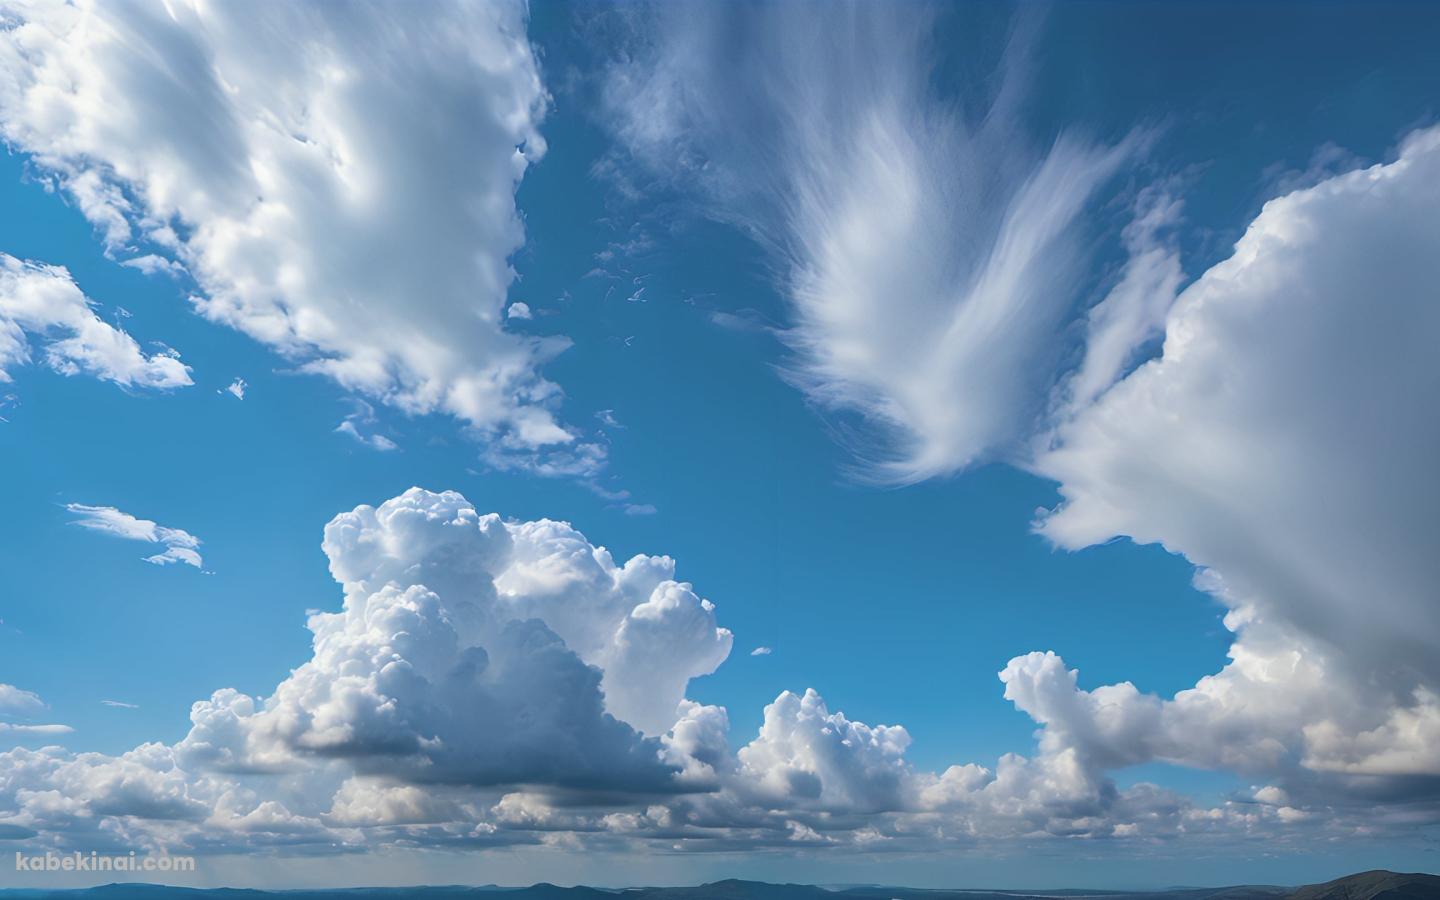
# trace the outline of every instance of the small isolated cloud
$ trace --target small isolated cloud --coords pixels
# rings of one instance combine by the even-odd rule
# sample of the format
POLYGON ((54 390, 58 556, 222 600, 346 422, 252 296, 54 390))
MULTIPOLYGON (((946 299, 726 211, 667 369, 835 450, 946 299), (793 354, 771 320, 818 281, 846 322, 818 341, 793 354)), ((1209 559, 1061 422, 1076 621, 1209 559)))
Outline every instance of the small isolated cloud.
POLYGON ((246 391, 248 387, 248 383, 242 378, 237 377, 225 388, 216 391, 219 393, 228 393, 237 399, 244 400, 246 391))
POLYGON ((766 646, 759 646, 752 650, 750 654, 752 657, 767 656, 773 654, 773 648, 766 646))
POLYGON ((163 545, 164 549, 158 553, 145 558, 146 562, 162 566, 180 562, 201 569, 204 562, 197 549, 202 541, 184 530, 162 526, 151 520, 140 519, 115 508, 72 503, 66 506, 67 511, 77 516, 73 524, 119 538, 163 545))
POLYGON ((12 685, 0 683, 0 715, 9 715, 28 716, 45 710, 45 705, 38 695, 32 692, 20 689, 12 685))
POLYGON ((133 709, 138 709, 139 705, 120 701, 108 699, 103 699, 99 702, 105 706, 114 708, 133 709))
POLYGON ((595 415, 595 417, 604 427, 617 429, 626 427, 615 417, 613 409, 605 409, 598 411, 595 415))
POLYGON ((527 303, 518 301, 513 303, 508 307, 507 314, 507 319, 516 319, 529 320, 534 318, 531 310, 527 303))
POLYGON ((645 504, 626 504, 624 508, 625 514, 629 516, 645 516, 657 514, 658 510, 656 506, 647 503, 645 504))
POLYGON ((122 261, 121 265, 127 267, 134 268, 148 275, 163 274, 172 277, 177 277, 186 274, 186 268, 178 262, 153 254, 150 254, 122 261))
POLYGON ((91 300, 84 295, 65 268, 22 260, 0 252, 0 382, 10 381, 9 369, 32 362, 32 352, 43 350, 44 363, 66 376, 83 374, 126 387, 169 389, 191 385, 190 371, 169 348, 147 356, 132 336, 97 316, 91 300))
POLYGON ((732 331, 746 333, 759 333, 774 332, 778 329, 767 320, 765 316, 757 310, 747 308, 732 312, 721 310, 712 311, 709 315, 710 321, 717 326, 732 331))
POLYGON ((398 445, 393 440, 373 430, 379 424, 373 407, 365 401, 355 400, 354 411, 348 415, 344 419, 334 430, 338 433, 346 435, 361 444, 377 451, 386 452, 398 449, 398 445))
POLYGON ((58 724, 16 724, 0 722, 0 734, 50 736, 67 734, 72 733, 74 729, 69 726, 58 724))
MULTIPOLYGON (((0 683, 0 718, 28 720, 46 711, 48 707, 36 693, 18 688, 12 685, 0 683)), ((65 725, 40 723, 0 721, 0 734, 31 735, 56 735, 70 733, 73 729, 65 725)))

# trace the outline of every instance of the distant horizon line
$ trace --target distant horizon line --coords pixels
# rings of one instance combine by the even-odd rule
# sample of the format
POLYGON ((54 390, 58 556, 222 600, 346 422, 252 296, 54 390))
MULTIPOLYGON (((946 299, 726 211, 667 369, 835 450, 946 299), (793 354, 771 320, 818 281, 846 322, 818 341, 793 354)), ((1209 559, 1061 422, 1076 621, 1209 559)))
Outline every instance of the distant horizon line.
POLYGON ((541 888, 565 890, 590 890, 611 893, 681 890, 693 890, 725 884, 809 888, 836 893, 871 891, 910 891, 934 894, 997 894, 1033 898, 1060 898, 1151 895, 1180 892, 1226 891, 1243 888, 1293 892, 1304 888, 1373 875, 1440 878, 1440 872, 1401 872, 1385 869, 1365 869, 1334 878, 1290 884, 1262 883, 1175 884, 1144 888, 1094 888, 1072 887, 1031 888, 970 887, 920 887, 880 882, 822 883, 735 878, 722 878, 690 884, 633 884, 619 887, 576 882, 572 884, 542 881, 519 885, 450 883, 446 884, 356 885, 325 887, 253 887, 233 885, 196 886, 192 885, 133 881, 116 881, 90 885, 57 887, 21 886, 0 886, 0 895, 40 895, 58 893, 74 893, 131 887, 168 891, 193 891, 197 892, 242 891, 260 894, 279 894, 420 891, 474 891, 517 892, 541 888))

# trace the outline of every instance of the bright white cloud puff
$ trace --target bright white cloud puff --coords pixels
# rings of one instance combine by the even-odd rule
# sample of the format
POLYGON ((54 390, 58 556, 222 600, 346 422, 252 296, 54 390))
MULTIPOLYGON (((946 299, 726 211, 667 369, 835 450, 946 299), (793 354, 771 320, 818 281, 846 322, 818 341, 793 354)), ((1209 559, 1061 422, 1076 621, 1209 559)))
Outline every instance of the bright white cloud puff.
MULTIPOLYGON (((150 272, 189 272, 201 290, 193 301, 201 314, 251 335, 340 384, 411 413, 444 412, 520 453, 573 441, 551 412, 559 390, 536 373, 541 363, 566 342, 518 337, 503 330, 505 297, 513 275, 507 260, 524 240, 513 194, 526 169, 546 149, 537 128, 547 101, 526 34, 526 9, 521 2, 463 2, 434 7, 419 19, 402 5, 311 2, 235 6, 185 2, 131 9, 100 3, 39 2, 20 6, 0 34, 0 133, 11 146, 29 153, 99 230, 112 253, 146 251, 129 263, 150 272)), ((105 370, 165 385, 188 382, 179 363, 162 359, 143 364, 132 355, 126 366, 105 370)))

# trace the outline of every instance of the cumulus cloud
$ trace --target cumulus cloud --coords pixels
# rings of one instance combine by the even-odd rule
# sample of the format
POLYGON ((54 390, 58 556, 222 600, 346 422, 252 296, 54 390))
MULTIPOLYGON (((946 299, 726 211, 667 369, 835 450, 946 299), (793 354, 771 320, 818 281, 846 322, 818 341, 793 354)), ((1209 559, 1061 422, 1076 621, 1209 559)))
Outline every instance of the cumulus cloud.
MULTIPOLYGON (((788 848, 923 849, 993 839, 1221 840, 1241 835, 1300 845, 1440 822, 1440 708, 1429 587, 1436 579, 1423 512, 1440 499, 1429 472, 1440 438, 1423 402, 1438 386, 1425 342, 1438 323, 1428 297, 1440 234, 1431 213, 1440 199, 1440 130, 1411 136, 1392 162, 1324 180, 1268 203, 1228 258, 1179 293, 1165 319, 1161 355, 1124 375, 1178 281, 1163 231, 1175 208, 1157 197, 1130 234, 1132 266, 1091 318, 1092 346, 1037 470, 1057 479, 1064 502, 1038 525, 1056 544, 1073 549, 1120 535, 1161 543, 1201 566, 1196 584, 1228 607, 1230 664, 1170 698, 1124 683, 1089 687, 1053 652, 1017 656, 999 673, 1006 697, 1039 725, 1036 752, 924 772, 908 763, 906 729, 853 721, 812 691, 779 695, 752 741, 732 750, 727 711, 685 699, 689 680, 714 670, 730 653, 732 638, 667 557, 638 556, 621 565, 566 523, 483 516, 458 495, 416 491, 335 518, 323 544, 346 598, 340 612, 313 615, 314 653, 265 699, 225 690, 193 707, 191 733, 173 748, 150 744, 117 758, 51 749, 0 753, 0 824, 58 846, 116 827, 137 845, 162 839, 184 847, 325 846, 342 839, 371 845, 486 846, 551 840, 653 842, 668 849, 788 848), (1110 773, 1153 761, 1230 771, 1255 779, 1250 793, 1208 806, 1147 783, 1121 790, 1110 773)), ((160 528, 106 508, 88 507, 102 530, 149 540, 160 528)))
POLYGON ((820 406, 855 414, 882 432, 882 445, 861 445, 875 478, 905 482, 953 472, 1027 437, 1055 382, 1062 326, 1073 302, 1082 260, 1074 245, 1082 211, 1138 143, 1133 139, 1105 147, 1068 132, 1048 141, 1028 138, 1018 115, 1026 78, 1025 37, 1017 37, 990 86, 976 96, 955 97, 936 92, 933 11, 920 5, 832 4, 820 16, 810 3, 659 7, 634 39, 636 47, 610 73, 606 94, 628 152, 665 179, 701 195, 708 213, 756 235, 782 261, 796 324, 786 335, 798 354, 791 376, 820 406))
POLYGON ((225 388, 217 392, 222 393, 227 393, 239 400, 244 400, 248 385, 246 381, 242 378, 237 377, 225 388))
POLYGON ((34 350, 41 350, 45 364, 64 375, 84 374, 126 387, 169 389, 191 385, 190 369, 171 353, 145 354, 130 335, 101 319, 65 268, 22 260, 0 252, 0 381, 11 381, 10 369, 31 362, 34 350))
POLYGON ((1427 516, 1440 497, 1433 461, 1440 456, 1440 430, 1429 403, 1440 391, 1431 345, 1440 325, 1433 287, 1440 278, 1440 129, 1408 136, 1393 161, 1331 177, 1268 202, 1227 258, 1182 290, 1166 320, 1163 350, 1060 426, 1036 467, 1059 482, 1063 502, 1038 525, 1058 545, 1075 549, 1119 536, 1166 546, 1203 568, 1197 583, 1229 608, 1225 623, 1236 635, 1227 667, 1168 700, 1143 694, 1126 683, 1081 692, 1058 658, 1033 655, 1010 663, 1006 694, 1044 724, 1045 740, 1074 748, 1107 766, 1157 759, 1266 775, 1295 797, 1336 800, 1403 795, 1417 801, 1439 798, 1440 632, 1433 587, 1440 575, 1427 516))
MULTIPOLYGON (((190 732, 175 745, 146 744, 119 756, 46 748, 0 753, 0 825, 40 848, 127 846, 200 853, 265 848, 294 853, 336 852, 364 847, 495 847, 531 844, 605 848, 653 846, 670 852, 786 848, 922 851, 992 839, 1098 838, 1132 840, 1204 835, 1345 835, 1385 827, 1356 811, 1313 816, 1314 796, 1280 777, 1254 796, 1206 807, 1149 784, 1119 790, 1106 771, 1149 758, 1200 759, 1162 746, 1166 703, 1121 685, 1085 693, 1057 656, 1040 654, 1014 660, 1003 674, 1007 696, 1043 726, 1036 755, 1005 755, 992 767, 968 762, 931 774, 905 759, 911 737, 903 727, 854 721, 812 691, 780 693, 752 740, 733 750, 727 710, 685 698, 690 681, 714 670, 729 654, 733 638, 666 556, 636 556, 621 564, 565 522, 515 522, 479 512, 459 494, 411 490, 376 507, 360 506, 329 523, 322 544, 344 598, 340 610, 311 614, 312 653, 265 698, 226 688, 192 706, 190 732)), ((109 515, 98 528, 126 535, 151 531, 128 517, 109 515)), ((1429 741, 1428 727, 1397 718, 1385 727, 1429 741)), ((6 725, 3 732, 42 738, 61 726, 6 725)), ((34 711, 38 697, 9 690, 7 702, 34 711)), ((1392 749, 1400 745, 1378 732, 1351 738, 1392 749)), ((1223 749, 1231 732, 1220 730, 1209 746, 1223 749)), ((1317 752, 1346 753, 1317 738, 1317 752)))
POLYGON ((76 503, 67 504, 66 509, 75 516, 73 524, 119 538, 162 545, 164 549, 160 552, 145 558, 146 562, 162 566, 174 563, 182 563, 197 568, 203 568, 203 560, 197 549, 201 543, 200 539, 181 529, 162 526, 151 520, 139 519, 114 507, 94 506, 76 503))
POLYGON ((800 801, 852 812, 870 812, 899 809, 904 805, 900 792, 909 772, 902 758, 911 738, 903 727, 871 726, 849 720, 841 713, 830 713, 822 697, 811 689, 801 697, 786 691, 767 707, 759 735, 738 752, 742 777, 751 778, 760 790, 789 805, 800 801))
POLYGON ((507 310, 507 319, 513 319, 528 320, 533 319, 533 314, 528 304, 520 301, 516 301, 509 306, 507 310))
MULTIPOLYGON (((29 154, 93 223, 112 253, 140 253, 127 262, 148 272, 187 270, 200 289, 192 301, 200 314, 248 333, 312 371, 410 413, 443 412, 520 452, 570 444, 574 438, 552 414, 559 390, 537 374, 538 365, 565 346, 565 341, 522 338, 504 331, 503 303, 513 275, 507 259, 524 241, 513 193, 527 168, 545 152, 537 127, 547 100, 526 34, 526 6, 520 2, 467 2, 416 10, 384 4, 277 3, 245 8, 188 2, 143 8, 41 1, 16 7, 0 36, 0 132, 11 147, 29 154)), ((177 361, 135 359, 123 370, 163 385, 187 381, 177 361)))
POLYGON ((262 702, 228 690, 194 706, 192 732, 177 749, 189 759, 238 771, 272 769, 308 759, 348 759, 359 771, 402 777, 410 781, 485 785, 534 783, 579 789, 672 789, 673 771, 660 759, 660 744, 641 734, 662 735, 676 719, 688 680, 714 670, 730 651, 731 635, 716 625, 713 606, 673 579, 673 563, 666 558, 637 556, 621 566, 565 523, 545 521, 512 524, 481 513, 455 493, 435 494, 415 489, 376 508, 365 506, 337 518, 327 527, 324 547, 346 597, 343 611, 312 616, 315 654, 262 702))

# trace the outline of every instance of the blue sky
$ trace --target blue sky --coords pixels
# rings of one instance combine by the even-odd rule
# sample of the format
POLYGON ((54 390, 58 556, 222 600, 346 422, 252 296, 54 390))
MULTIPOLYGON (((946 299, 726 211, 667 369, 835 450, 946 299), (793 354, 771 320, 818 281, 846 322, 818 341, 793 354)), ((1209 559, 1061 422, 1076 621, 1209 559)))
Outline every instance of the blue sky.
MULTIPOLYGON (((1397 504, 1435 495, 1433 387, 1422 350, 1436 323, 1427 263, 1388 265, 1383 247, 1414 261, 1427 246, 1437 17, 1424 6, 1308 5, 855 6, 644 7, 575 5, 262 11, 257 33, 288 33, 302 61, 267 71, 236 10, 149 17, 94 11, 88 38, 60 10, 21 10, 2 40, 0 254, 36 264, 0 285, 0 323, 21 322, 30 357, 1 359, 5 587, 0 613, 0 708, 11 793, 0 779, 0 845, 91 849, 109 816, 132 847, 213 855, 210 882, 315 883, 329 852, 358 849, 366 882, 696 880, 716 874, 814 880, 815 865, 841 865, 855 880, 999 885, 1317 880, 1359 867, 1434 869, 1436 682, 1430 525, 1397 504), (601 645, 557 610, 534 614, 606 681, 603 701, 569 679, 577 710, 602 702, 641 752, 705 770, 669 801, 611 764, 601 737, 589 757, 609 795, 577 797, 563 775, 459 770, 443 788, 353 736, 372 726, 353 706, 341 746, 243 715, 225 763, 194 704, 227 687, 321 722, 342 679, 314 652, 306 615, 379 603, 381 576, 352 561, 374 539, 395 556, 394 584, 469 595, 462 554, 373 522, 321 549, 327 521, 415 487, 449 492, 514 524, 563 519, 620 563, 639 553, 673 557, 688 629, 734 635, 727 654, 601 645), (174 347, 191 383, 149 387, 45 357, 70 320, 28 327, 5 298, 68 277, 99 318, 134 337, 144 366, 174 347), (697 709, 725 708, 729 727, 699 750, 616 705, 672 662, 697 709), (75 505, 107 508, 199 538, 200 565, 146 563, 158 546, 88 528, 75 505), (1103 305, 1157 315, 1094 395, 1073 396, 1099 347, 1103 305), (149 741, 165 748, 151 799, 108 798, 106 770, 149 741), (931 316, 954 309, 995 310, 991 336, 929 346, 931 316), (996 241, 1034 185, 1047 214, 1014 230, 1014 244, 1038 251, 1010 278, 996 241), (15 790, 67 793, 90 813, 51 817, 15 790), (790 722, 776 695, 810 689, 828 706, 790 722), (1004 755, 1024 756, 1037 785, 1005 789, 1004 755), (224 825, 271 801, 287 827, 224 825), (1203 709, 1178 696, 1210 676, 1225 687, 1203 709), (184 267, 175 275, 120 264, 150 254, 184 267), (1373 165, 1400 200, 1345 175, 1373 165), (233 863, 257 852, 282 862, 263 877, 233 863), (197 65, 231 92, 191 96, 197 65), (161 113, 193 103, 215 127, 161 113), (698 824, 679 838, 662 809, 698 824), (359 61, 384 46, 383 78, 359 61), (455 390, 494 376, 497 395, 455 390), (875 724, 904 726, 898 751, 875 724), (186 812, 146 818, 162 798, 186 812)), ((487 706, 392 694, 417 735, 453 734, 466 761, 493 751, 453 723, 487 706)), ((504 594, 549 610, 540 575, 486 569, 504 594)), ((453 514, 457 500, 424 496, 414 507, 453 514)), ((362 695, 387 699, 379 673, 362 695)))

